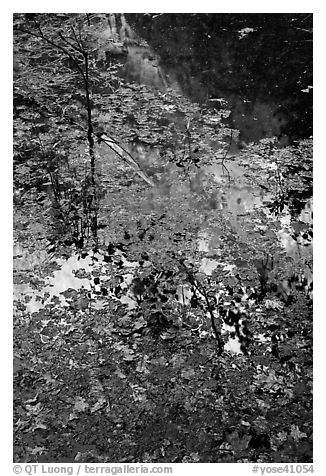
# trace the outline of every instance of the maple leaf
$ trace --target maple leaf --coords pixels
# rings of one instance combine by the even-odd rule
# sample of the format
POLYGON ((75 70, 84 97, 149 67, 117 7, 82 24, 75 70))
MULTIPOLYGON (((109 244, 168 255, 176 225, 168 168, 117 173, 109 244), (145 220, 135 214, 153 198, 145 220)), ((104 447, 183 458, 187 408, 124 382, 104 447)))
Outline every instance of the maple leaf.
POLYGON ((141 373, 149 374, 150 372, 147 367, 147 365, 149 361, 149 357, 146 355, 144 355, 138 363, 136 368, 136 372, 141 373))
POLYGON ((184 379, 191 380, 196 374, 195 370, 191 368, 190 369, 182 371, 181 375, 184 379))
POLYGON ((128 348, 124 348, 123 351, 123 355, 124 353, 123 359, 126 361, 131 361, 135 359, 137 357, 133 350, 128 348))
POLYGON ((246 435, 246 434, 241 437, 239 436, 238 431, 235 430, 230 432, 226 432, 226 440, 232 445, 233 449, 237 452, 242 451, 248 448, 249 442, 250 442, 252 437, 250 435, 246 435))
POLYGON ((307 434, 303 432, 302 433, 297 425, 291 425, 291 431, 290 436, 292 437, 295 442, 297 442, 304 438, 307 438, 307 434))
POLYGON ((84 412, 89 406, 89 405, 85 400, 84 398, 80 397, 76 397, 75 400, 74 407, 74 411, 79 412, 84 412))

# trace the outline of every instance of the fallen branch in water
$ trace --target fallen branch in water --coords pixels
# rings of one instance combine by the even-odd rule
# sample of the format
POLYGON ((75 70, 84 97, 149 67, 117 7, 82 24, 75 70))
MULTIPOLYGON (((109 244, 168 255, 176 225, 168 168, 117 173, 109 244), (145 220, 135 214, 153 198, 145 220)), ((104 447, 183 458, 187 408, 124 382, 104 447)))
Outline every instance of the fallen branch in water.
POLYGON ((147 183, 151 186, 155 186, 153 182, 141 169, 138 163, 134 159, 130 153, 121 146, 112 138, 111 138, 104 133, 98 135, 99 142, 103 142, 121 158, 125 162, 134 169, 137 174, 147 183))

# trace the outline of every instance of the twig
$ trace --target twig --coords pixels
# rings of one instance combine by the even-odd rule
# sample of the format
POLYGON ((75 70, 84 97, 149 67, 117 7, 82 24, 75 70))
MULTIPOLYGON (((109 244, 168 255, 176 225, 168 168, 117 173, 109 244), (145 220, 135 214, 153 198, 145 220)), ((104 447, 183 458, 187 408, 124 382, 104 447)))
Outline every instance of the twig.
POLYGON ((83 55, 83 51, 80 47, 75 45, 68 40, 61 32, 59 32, 59 36, 66 44, 79 53, 83 55))
POLYGON ((222 354, 224 349, 223 344, 220 333, 216 327, 215 318, 212 305, 211 304, 206 291, 204 287, 202 287, 200 283, 196 280, 192 272, 188 268, 185 264, 183 259, 178 259, 179 262, 186 272, 188 277, 189 281, 198 292, 204 297, 207 307, 208 312, 210 316, 211 324, 213 331, 217 341, 218 347, 218 355, 222 354))
POLYGON ((54 42, 48 38, 44 36, 44 34, 39 24, 34 21, 39 31, 39 34, 36 33, 28 30, 26 30, 20 27, 15 27, 16 30, 30 35, 42 39, 53 47, 58 49, 64 53, 72 60, 82 77, 84 81, 85 82, 86 82, 86 78, 84 72, 76 59, 66 48, 54 42))
POLYGON ((222 164, 222 169, 225 169, 228 175, 229 185, 231 180, 231 179, 229 171, 225 165, 224 163, 227 156, 231 148, 232 138, 232 130, 231 128, 231 133, 230 140, 228 148, 225 152, 225 153, 222 159, 221 166, 222 164))

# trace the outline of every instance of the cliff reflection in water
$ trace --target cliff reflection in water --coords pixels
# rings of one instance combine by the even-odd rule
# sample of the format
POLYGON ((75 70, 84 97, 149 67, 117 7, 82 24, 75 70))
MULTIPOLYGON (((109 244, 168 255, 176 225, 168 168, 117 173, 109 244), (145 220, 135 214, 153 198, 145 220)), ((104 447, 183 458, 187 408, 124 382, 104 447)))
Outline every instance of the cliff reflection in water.
POLYGON ((229 121, 230 126, 240 131, 240 141, 248 142, 257 141, 265 137, 279 136, 283 146, 293 139, 311 136, 312 132, 312 15, 306 14, 161 14, 157 15, 143 14, 127 14, 126 18, 130 25, 141 37, 146 39, 150 47, 133 45, 129 47, 125 73, 128 79, 151 85, 161 90, 167 87, 172 87, 193 100, 206 103, 213 108, 219 105, 215 101, 222 98, 227 99, 232 111, 229 121))

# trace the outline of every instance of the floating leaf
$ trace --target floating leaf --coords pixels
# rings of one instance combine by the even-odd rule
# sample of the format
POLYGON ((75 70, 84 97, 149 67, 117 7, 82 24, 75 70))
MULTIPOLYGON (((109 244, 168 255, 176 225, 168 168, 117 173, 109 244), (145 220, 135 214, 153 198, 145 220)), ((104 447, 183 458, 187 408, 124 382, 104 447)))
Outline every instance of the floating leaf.
POLYGON ((85 400, 83 397, 76 397, 74 405, 74 411, 80 412, 84 412, 89 406, 89 405, 85 400))

